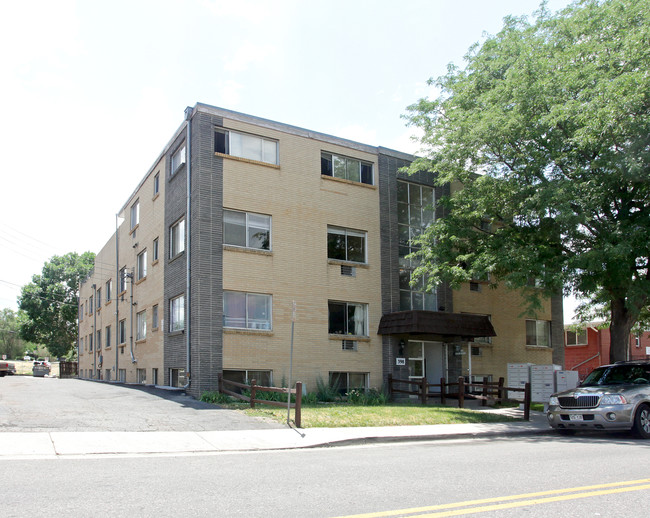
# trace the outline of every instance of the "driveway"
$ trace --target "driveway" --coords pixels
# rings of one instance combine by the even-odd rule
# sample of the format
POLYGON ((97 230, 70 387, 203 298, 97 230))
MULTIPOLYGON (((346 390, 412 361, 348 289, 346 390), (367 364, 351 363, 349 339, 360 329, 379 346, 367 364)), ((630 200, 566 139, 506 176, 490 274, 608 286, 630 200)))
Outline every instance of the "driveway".
POLYGON ((7 376, 0 379, 0 432, 102 431, 192 431, 251 430, 283 428, 282 424, 267 421, 247 416, 238 411, 222 409, 196 400, 179 392, 140 386, 128 386, 75 379, 37 378, 26 376, 7 376))

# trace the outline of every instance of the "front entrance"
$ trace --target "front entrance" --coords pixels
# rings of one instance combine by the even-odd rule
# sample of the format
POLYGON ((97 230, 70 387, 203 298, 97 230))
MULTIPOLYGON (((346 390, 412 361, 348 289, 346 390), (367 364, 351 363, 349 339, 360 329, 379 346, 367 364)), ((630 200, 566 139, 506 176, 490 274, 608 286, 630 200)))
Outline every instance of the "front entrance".
POLYGON ((439 342, 413 341, 409 339, 407 352, 408 352, 409 379, 420 379, 425 376, 429 384, 439 384, 441 378, 446 377, 447 367, 446 344, 439 342))

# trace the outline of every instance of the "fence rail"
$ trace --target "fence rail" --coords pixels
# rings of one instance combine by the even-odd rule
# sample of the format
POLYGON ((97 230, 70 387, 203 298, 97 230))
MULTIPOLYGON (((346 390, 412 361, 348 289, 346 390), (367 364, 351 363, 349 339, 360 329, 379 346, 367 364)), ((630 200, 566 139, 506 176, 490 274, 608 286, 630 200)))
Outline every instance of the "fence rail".
POLYGON ((487 405, 488 400, 499 402, 506 400, 508 392, 523 392, 524 420, 530 420, 531 391, 529 382, 523 387, 504 387, 504 378, 500 378, 498 382, 492 382, 484 381, 480 383, 467 383, 462 375, 456 382, 449 382, 442 377, 439 384, 428 383, 427 379, 413 380, 396 379, 388 375, 388 388, 391 399, 395 393, 399 393, 417 396, 424 406, 430 398, 440 398, 442 405, 446 404, 447 398, 458 399, 458 408, 464 408, 465 399, 476 399, 481 400, 482 407, 487 405), (477 393, 472 393, 472 389, 479 389, 477 393), (439 391, 431 391, 430 388, 437 388, 439 391), (402 388, 405 384, 409 389, 402 388))
POLYGON ((295 389, 273 387, 257 385, 254 378, 249 385, 224 379, 220 373, 218 376, 218 388, 219 392, 250 403, 250 408, 255 408, 256 403, 279 407, 287 407, 287 402, 265 400, 256 398, 257 392, 270 392, 286 394, 290 398, 289 394, 295 395, 295 402, 290 403, 289 407, 294 409, 294 422, 297 428, 301 427, 302 384, 302 382, 296 382, 295 389), (250 397, 230 389, 229 388, 237 388, 250 391, 250 397))

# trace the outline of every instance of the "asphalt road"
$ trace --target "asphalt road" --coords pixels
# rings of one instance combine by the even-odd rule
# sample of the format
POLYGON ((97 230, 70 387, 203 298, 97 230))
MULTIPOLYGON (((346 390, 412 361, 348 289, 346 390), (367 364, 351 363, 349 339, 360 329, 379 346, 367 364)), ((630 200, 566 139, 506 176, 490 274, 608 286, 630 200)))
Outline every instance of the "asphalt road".
POLYGON ((100 431, 182 431, 249 430, 271 428, 282 428, 281 424, 250 417, 235 411, 222 409, 196 400, 179 392, 145 387, 103 383, 77 379, 37 378, 29 376, 6 376, 0 379, 0 432, 100 431))
POLYGON ((364 513, 364 518, 376 518, 389 516, 430 517, 454 516, 555 518, 622 517, 645 516, 650 493, 650 472, 647 466, 650 442, 619 435, 614 436, 582 434, 570 438, 555 436, 497 439, 475 439, 247 453, 123 456, 41 459, 0 460, 0 491, 3 497, 2 515, 7 517, 44 516, 84 517, 105 514, 118 517, 149 517, 180 516, 285 518, 290 517, 348 517, 364 513))

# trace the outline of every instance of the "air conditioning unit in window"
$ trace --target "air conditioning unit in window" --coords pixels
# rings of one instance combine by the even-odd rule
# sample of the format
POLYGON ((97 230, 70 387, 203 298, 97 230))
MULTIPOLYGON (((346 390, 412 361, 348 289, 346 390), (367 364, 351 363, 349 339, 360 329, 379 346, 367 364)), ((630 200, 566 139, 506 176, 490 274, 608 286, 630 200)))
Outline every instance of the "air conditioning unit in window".
POLYGON ((343 340, 342 343, 342 350, 355 351, 357 350, 357 341, 353 340, 343 340))

